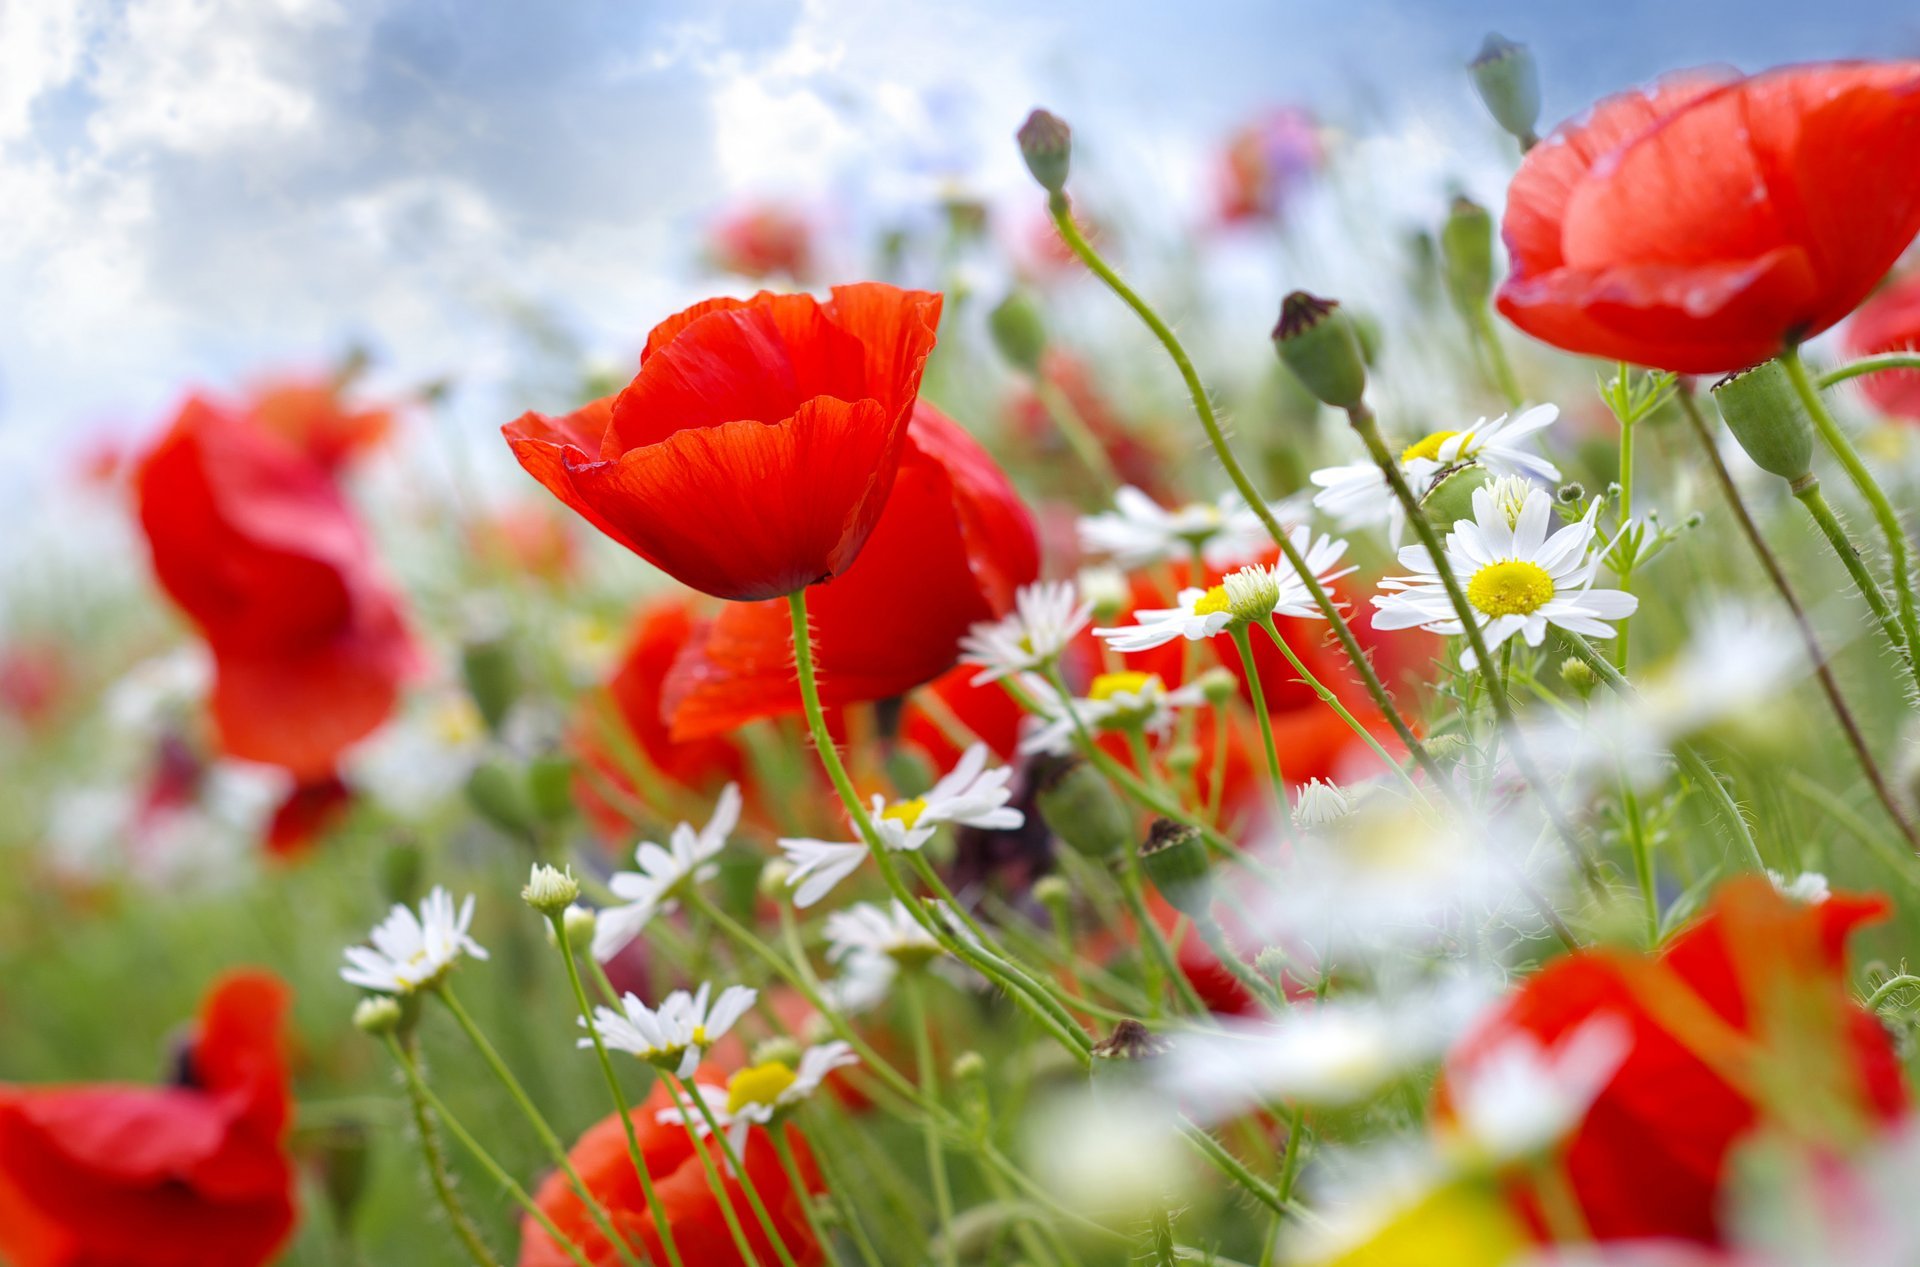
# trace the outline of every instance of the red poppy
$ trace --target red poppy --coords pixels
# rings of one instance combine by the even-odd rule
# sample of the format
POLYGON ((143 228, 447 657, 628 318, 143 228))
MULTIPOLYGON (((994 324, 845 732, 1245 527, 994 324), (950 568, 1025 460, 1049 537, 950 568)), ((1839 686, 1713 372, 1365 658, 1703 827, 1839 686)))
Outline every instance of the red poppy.
MULTIPOLYGON (((959 641, 971 624, 996 617, 1010 608, 1015 590, 1038 576, 1038 549, 1031 515, 999 467, 965 431, 924 402, 915 409, 892 498, 857 564, 809 597, 823 702, 834 705, 892 698, 940 675, 956 663, 959 641)), ((791 617, 784 602, 729 606, 684 651, 667 682, 667 707, 676 739, 722 733, 752 718, 800 711, 801 700, 793 672, 791 617)))
POLYGON ((276 977, 260 972, 235 972, 218 981, 206 998, 194 1041, 181 1060, 176 1084, 159 1088, 107 1084, 0 1090, 0 1256, 15 1267, 258 1267, 273 1258, 295 1226, 294 1173, 285 1145, 290 1101, 281 1043, 290 992, 276 977))
POLYGON ((1512 184, 1503 229, 1512 268, 1498 295, 1499 309, 1523 331, 1569 351, 1685 373, 1719 373, 1747 367, 1835 324, 1869 293, 1920 229, 1920 184, 1910 175, 1920 160, 1920 62, 1838 63, 1788 67, 1737 80, 1700 72, 1605 100, 1584 120, 1564 125, 1528 154, 1512 184))
POLYGON ((276 807, 267 827, 265 842, 268 852, 281 857, 290 857, 302 853, 336 824, 347 810, 352 798, 351 790, 336 775, 298 783, 289 789, 276 807))
POLYGON ((392 431, 393 413, 385 408, 356 408, 345 401, 339 383, 324 379, 283 378, 262 383, 252 394, 246 410, 262 429, 283 438, 328 470, 335 470, 386 440, 392 431))
POLYGON ((812 228, 806 218, 793 208, 774 203, 758 203, 732 211, 715 222, 709 235, 708 252, 717 268, 757 281, 778 278, 805 285, 813 272, 812 228))
POLYGON ((1519 1030, 1550 1044, 1595 1016, 1612 1015, 1632 1026, 1631 1052, 1567 1145, 1567 1172, 1596 1239, 1673 1238, 1716 1244, 1720 1237, 1719 1196, 1730 1153, 1764 1118, 1790 1127, 1813 1120, 1822 1130, 1892 1120, 1906 1112, 1907 1095, 1891 1040, 1877 1020, 1852 1002, 1845 983, 1845 942, 1852 929, 1886 914, 1884 899, 1836 896, 1814 907, 1783 899, 1764 878, 1746 877, 1722 886, 1706 916, 1675 938, 1658 958, 1591 949, 1559 959, 1532 978, 1448 1057, 1449 1076, 1461 1076, 1519 1030))
POLYGON ((858 556, 887 502, 941 308, 940 295, 868 283, 835 288, 829 301, 763 292, 748 301, 713 299, 684 311, 652 330, 637 375, 620 394, 559 418, 529 413, 502 429, 521 465, 560 499, 609 536, 683 582, 718 597, 743 601, 780 597, 844 572, 858 556))
POLYGON ((388 716, 414 655, 395 594, 381 575, 359 522, 327 471, 281 439, 196 397, 185 404, 169 432, 144 456, 135 480, 138 507, 159 582, 204 636, 217 664, 211 707, 223 749, 232 756, 282 766, 301 779, 326 779, 343 750, 375 729, 388 716))
MULTIPOLYGON (((1846 333, 1847 349, 1851 355, 1863 357, 1876 354, 1920 351, 1920 271, 1904 276, 1871 298, 1854 316, 1846 333)), ((1892 415, 1920 421, 1920 371, 1902 370, 1865 375, 1857 380, 1870 400, 1881 410, 1892 415)))
MULTIPOLYGON (((683 1261, 691 1267, 741 1267, 743 1261, 726 1225, 724 1213, 683 1126, 657 1121, 656 1113, 672 1104, 663 1082, 631 1115, 640 1150, 683 1261)), ((612 1114, 586 1131, 568 1154, 585 1185, 607 1211, 615 1229, 644 1248, 649 1262, 667 1262, 661 1240, 636 1174, 619 1117, 612 1114)), ((765 1129, 753 1129, 742 1162, 781 1239, 799 1267, 821 1263, 823 1251, 813 1237, 797 1194, 765 1129)), ((597 1229, 564 1175, 555 1171, 539 1187, 535 1202, 564 1236, 578 1246, 594 1267, 610 1267, 621 1260, 597 1229)), ((778 1257, 736 1178, 727 1174, 716 1143, 707 1142, 735 1212, 759 1263, 776 1262, 778 1257)), ((530 1216, 523 1223, 519 1267, 571 1267, 572 1260, 530 1216)), ((822 1191, 806 1142, 790 1130, 789 1139, 810 1192, 822 1191)), ((696 1077, 715 1080, 704 1067, 696 1077)))

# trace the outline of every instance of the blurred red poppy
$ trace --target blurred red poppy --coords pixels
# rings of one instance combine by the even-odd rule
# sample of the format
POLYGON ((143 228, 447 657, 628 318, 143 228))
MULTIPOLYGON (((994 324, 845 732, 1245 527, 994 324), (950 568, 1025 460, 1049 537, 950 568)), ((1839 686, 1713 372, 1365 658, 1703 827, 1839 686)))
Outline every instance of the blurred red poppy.
POLYGON ((1315 117, 1297 105, 1269 109, 1233 132, 1217 158, 1217 217, 1223 222, 1278 221, 1325 162, 1325 152, 1315 117))
POLYGON ((1511 186, 1503 229, 1512 268, 1498 295, 1499 309, 1523 331, 1565 350, 1685 373, 1722 373, 1750 366, 1834 325, 1865 298, 1920 229, 1920 184, 1910 175, 1920 161, 1920 62, 1819 64, 1780 68, 1744 79, 1696 72, 1602 101, 1588 118, 1564 125, 1527 155, 1511 186))
POLYGON ((502 429, 520 464, 549 490, 607 535, 693 588, 733 601, 771 599, 837 576, 855 561, 887 503, 926 358, 933 345, 942 302, 937 294, 865 283, 835 288, 829 301, 763 292, 749 300, 711 299, 655 327, 642 354, 639 375, 618 395, 558 418, 529 413, 502 429))
MULTIPOLYGON (((658 1082, 649 1098, 633 1110, 632 1119, 641 1153, 682 1259, 689 1267, 745 1267, 725 1222, 725 1215, 683 1126, 657 1121, 656 1112, 672 1105, 665 1085, 658 1082)), ((568 1154, 586 1186, 608 1212, 615 1230, 644 1247, 649 1262, 666 1262, 665 1251, 632 1163, 622 1125, 615 1114, 588 1129, 568 1154)), ((813 1237, 796 1192, 765 1129, 752 1129, 742 1163, 782 1240, 799 1267, 812 1267, 822 1261, 822 1250, 813 1237)), ((538 1206, 595 1267, 608 1267, 621 1261, 613 1247, 602 1237, 563 1174, 551 1173, 535 1195, 538 1206)), ((772 1263, 778 1258, 736 1178, 728 1175, 716 1142, 707 1141, 733 1207, 755 1253, 755 1262, 772 1263)), ((530 1216, 523 1223, 519 1267, 572 1267, 572 1260, 530 1216)), ((809 1191, 822 1191, 807 1144, 796 1132, 788 1136, 809 1191)), ((719 1076, 703 1067, 694 1080, 719 1082, 719 1076)))
POLYGON ((295 1226, 294 1173, 284 1144, 290 1103, 281 1042, 290 993, 277 978, 262 972, 234 972, 217 982, 206 998, 194 1042, 181 1059, 176 1084, 159 1088, 107 1084, 0 1089, 0 1256, 15 1267, 257 1267, 272 1260, 295 1226))
POLYGON ((710 228, 707 250, 715 267, 757 281, 780 278, 805 286, 813 274, 813 230, 807 219, 794 208, 766 201, 739 208, 720 217, 710 228))
POLYGON ((282 766, 302 780, 328 778, 343 750, 376 728, 388 715, 415 657, 396 596, 377 566, 359 521, 326 470, 280 438, 199 398, 192 398, 139 466, 134 487, 158 582, 203 634, 217 664, 211 707, 222 747, 231 756, 282 766))
POLYGON ((1867 1124, 1891 1121, 1906 1112, 1907 1094, 1890 1038, 1877 1019, 1851 1002, 1845 974, 1845 942, 1852 929, 1886 915, 1884 899, 1838 896, 1808 907, 1781 897, 1763 877, 1745 877, 1723 885, 1705 916, 1673 940, 1657 958, 1591 949, 1559 959, 1529 980, 1448 1057, 1448 1077, 1462 1076, 1520 1030, 1549 1045, 1595 1016, 1613 1015, 1631 1026, 1631 1052, 1567 1144, 1566 1167, 1589 1228, 1596 1240, 1676 1238, 1712 1244, 1720 1240, 1719 1193, 1733 1147, 1765 1120, 1792 1130, 1814 1128, 1856 1137, 1867 1124))
POLYGON ((326 379, 282 378, 261 383, 251 394, 246 409, 261 428, 288 441, 331 472, 382 443, 391 435, 394 415, 385 408, 358 408, 348 403, 338 382, 326 379))
MULTIPOLYGON (((1018 587, 1037 578, 1040 563, 1032 517, 998 465, 963 429, 924 402, 915 409, 892 497, 862 556, 853 567, 809 597, 823 700, 829 707, 894 697, 937 677, 956 663, 959 640, 971 624, 1006 612, 1018 587)), ((675 739, 712 736, 756 717, 799 712, 802 704, 794 675, 790 615, 784 602, 730 606, 688 644, 668 678, 666 705, 675 739)))
MULTIPOLYGON (((1846 332, 1847 352, 1856 357, 1920 350, 1920 270, 1903 276, 1872 297, 1853 317, 1846 332)), ((1920 421, 1920 371, 1901 370, 1864 375, 1857 380, 1867 397, 1884 413, 1920 421)))

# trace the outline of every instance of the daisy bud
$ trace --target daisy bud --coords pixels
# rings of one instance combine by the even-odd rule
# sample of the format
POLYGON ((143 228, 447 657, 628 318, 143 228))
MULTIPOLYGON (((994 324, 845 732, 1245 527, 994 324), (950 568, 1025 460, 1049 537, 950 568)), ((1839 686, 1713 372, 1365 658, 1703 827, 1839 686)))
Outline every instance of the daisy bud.
POLYGON ((1223 667, 1216 666, 1208 669, 1195 678, 1193 683, 1201 692, 1207 702, 1217 707, 1229 702, 1240 692, 1239 680, 1228 670, 1223 667))
POLYGON ((1016 290, 1009 293, 988 315, 989 331, 1000 354, 1015 367, 1032 376, 1039 375, 1047 343, 1047 334, 1038 308, 1025 292, 1016 290))
POLYGON ((399 1028, 403 1015, 401 1004, 392 996, 380 995, 363 999, 355 1008, 352 1019, 356 1028, 369 1035, 382 1036, 392 1033, 399 1028))
POLYGON ((1163 898, 1177 910, 1195 919, 1208 917, 1211 901, 1210 864, 1201 834, 1197 829, 1168 819, 1157 819, 1139 853, 1140 861, 1149 879, 1163 898))
POLYGON ((759 896, 776 900, 791 896, 786 893, 793 871, 792 865, 780 856, 768 860, 763 866, 758 877, 757 888, 759 896))
POLYGON ((1476 90, 1494 120, 1506 131, 1528 147, 1538 139, 1536 130, 1541 106, 1537 64, 1527 46, 1510 41, 1495 33, 1489 33, 1478 54, 1467 66, 1476 90))
POLYGON ((1180 743, 1172 747, 1166 755, 1165 763, 1169 773, 1176 776, 1185 776, 1198 767, 1201 757, 1200 747, 1193 743, 1180 743))
POLYGON ((597 921, 596 913, 591 909, 575 905, 567 908, 563 915, 562 930, 569 949, 577 953, 584 951, 591 946, 597 921))
POLYGON ((1578 506, 1586 500, 1586 493, 1583 485, 1577 481, 1571 481, 1558 487, 1556 491, 1556 499, 1562 506, 1578 506))
POLYGON ((1289 959, 1279 947, 1267 946, 1260 951, 1255 960, 1255 969, 1263 977, 1284 991, 1284 983, 1289 966, 1289 959))
POLYGON ((1280 599, 1280 588, 1276 574, 1270 569, 1256 565, 1242 568, 1224 578, 1223 585, 1227 596, 1229 609, 1236 620, 1250 623, 1263 620, 1272 614, 1280 599))
POLYGON ((1467 740, 1457 733, 1447 732, 1426 737, 1424 744, 1430 756, 1437 760, 1445 761, 1457 759, 1468 746, 1467 740))
POLYGON ((1583 700, 1590 697, 1597 684, 1597 677, 1591 666, 1585 661, 1575 656, 1568 656, 1561 664, 1559 670, 1562 681, 1583 700))
POLYGON ((1283 301, 1280 318, 1272 334, 1280 359, 1317 398, 1331 406, 1345 410, 1361 403, 1366 384, 1366 371, 1360 343, 1352 325, 1335 301, 1321 299, 1302 291, 1294 291, 1283 301))
POLYGON ((580 886, 570 873, 545 864, 535 864, 531 869, 529 881, 520 893, 524 902, 541 914, 551 917, 566 910, 579 896, 580 886))
POLYGON ((1076 578, 1080 594, 1091 606, 1091 614, 1095 624, 1113 624, 1131 607, 1132 595, 1125 574, 1116 568, 1104 566, 1084 568, 1076 578))
POLYGON ((1491 472, 1477 462, 1470 462, 1442 472, 1420 500, 1422 512, 1430 523, 1444 531, 1460 520, 1474 520, 1473 497, 1474 491, 1494 481, 1491 472))
POLYGON ((802 1049, 798 1041, 785 1035, 778 1035, 764 1040, 752 1049, 749 1064, 755 1066, 773 1063, 783 1064, 790 1068, 797 1067, 801 1059, 802 1049))
POLYGON ((1044 823, 1061 841, 1091 859, 1110 857, 1127 847, 1133 838, 1135 821, 1105 777, 1077 757, 1053 758, 1036 770, 1035 805, 1044 823))
POLYGON ((1314 778, 1300 788, 1293 811, 1294 823, 1302 828, 1321 826, 1340 820, 1352 812, 1354 799, 1347 791, 1333 783, 1314 778))
POLYGON ((1474 314, 1484 309, 1492 292, 1493 278, 1492 249, 1493 223, 1488 210, 1462 195, 1454 199, 1440 235, 1447 286, 1455 304, 1463 313, 1474 314))
POLYGON ((1743 450, 1762 469, 1796 484, 1811 474, 1814 426, 1783 365, 1777 360, 1772 360, 1729 376, 1713 386, 1712 394, 1720 413, 1743 450))
POLYGON ((481 763, 470 773, 464 789, 468 803, 482 817, 505 834, 522 839, 532 839, 536 821, 530 796, 517 771, 497 760, 481 763))
POLYGON ((976 1051, 968 1050, 960 1054, 953 1060, 950 1071, 951 1077, 957 1082, 964 1082, 982 1078, 986 1070, 986 1064, 983 1057, 976 1051))
POLYGON ((497 733, 520 693, 521 685, 519 670, 513 648, 507 638, 500 636, 474 639, 466 643, 461 650, 462 673, 469 693, 490 731, 497 733))
POLYGON ((1035 900, 1054 913, 1057 920, 1061 919, 1071 902, 1071 886, 1059 875, 1049 875, 1041 878, 1033 884, 1031 892, 1035 900))
POLYGON ((1062 195, 1069 171, 1071 156, 1071 130, 1063 120, 1043 109, 1034 109, 1016 135, 1023 159, 1035 180, 1052 195, 1062 195))

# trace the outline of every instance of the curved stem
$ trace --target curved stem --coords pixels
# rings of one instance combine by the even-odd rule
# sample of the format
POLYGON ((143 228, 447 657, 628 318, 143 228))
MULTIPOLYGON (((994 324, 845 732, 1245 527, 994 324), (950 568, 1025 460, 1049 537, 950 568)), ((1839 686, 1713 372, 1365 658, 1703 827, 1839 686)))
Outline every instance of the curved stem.
MULTIPOLYGON (((485 1243, 457 1195, 445 1155, 433 1126, 432 1109, 425 1091, 424 1079, 408 1059, 396 1055, 402 1071, 416 1130, 430 1183, 457 1239, 477 1267, 499 1267, 499 1262, 485 1243)), ((398 1047, 398 1039, 390 1035, 388 1040, 398 1047)))
MULTIPOLYGON (((745 1164, 744 1158, 734 1145, 696 1085, 682 1084, 706 1124, 711 1137, 716 1141, 745 1194, 758 1222, 784 1267, 797 1267, 795 1260, 767 1209, 745 1164)), ((804 1202, 804 1188, 800 1195, 804 1202)))
POLYGON ((1883 371, 1902 370, 1920 370, 1920 353, 1892 353, 1870 356, 1836 368, 1820 376, 1816 385, 1823 390, 1854 377, 1883 371))
POLYGON ((1260 624, 1267 635, 1310 689, 1345 722, 1351 731, 1365 743, 1385 767, 1396 772, 1407 785, 1417 800, 1426 801, 1423 792, 1406 771, 1401 762, 1393 758, 1370 730, 1355 718, 1331 689, 1327 687, 1308 669, 1279 632, 1275 621, 1270 614, 1260 624))
POLYGON ((1291 816, 1286 781, 1278 754, 1259 670, 1252 652, 1249 630, 1246 624, 1237 620, 1228 628, 1247 677, 1253 709, 1260 733, 1273 794, 1277 802, 1277 819, 1275 828, 1283 841, 1291 834, 1291 816))
POLYGON ((1868 997, 1863 1006, 1869 1012, 1875 1011, 1887 995, 1897 988, 1906 987, 1920 987, 1920 976, 1908 974, 1898 974, 1885 981, 1868 997))
POLYGON ((1854 546, 1821 490, 1817 478, 1810 475, 1794 483, 1793 494, 1805 508, 1847 571, 1881 627, 1888 641, 1901 656, 1916 684, 1920 686, 1920 661, 1916 661, 1904 627, 1888 602, 1878 583, 1867 569, 1858 549, 1854 546))
MULTIPOLYGON (((758 1259, 740 1221, 731 1196, 695 1124, 695 1113, 683 1102, 681 1084, 672 1073, 662 1069, 660 1076, 678 1113, 682 1127, 701 1163, 708 1187, 720 1207, 724 1222, 743 1262, 757 1263, 758 1259)), ((687 1089, 691 1098, 704 1106, 697 1086, 687 1089)))
MULTIPOLYGON (((938 1237, 942 1260, 950 1267, 956 1267, 957 1260, 953 1234, 954 1211, 952 1195, 946 1169, 944 1143, 930 1118, 924 1128, 925 1153, 938 1223, 938 1237)), ((939 1079, 934 1057, 925 1001, 922 973, 916 970, 906 974, 905 990, 914 1045, 917 1072, 923 1094, 937 1101, 939 1094, 939 1079)))

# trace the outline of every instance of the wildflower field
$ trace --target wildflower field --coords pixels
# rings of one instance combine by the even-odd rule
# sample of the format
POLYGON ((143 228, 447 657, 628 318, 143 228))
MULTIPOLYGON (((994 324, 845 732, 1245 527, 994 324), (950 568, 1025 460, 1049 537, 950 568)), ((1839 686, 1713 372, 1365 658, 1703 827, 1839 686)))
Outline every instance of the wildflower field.
POLYGON ((714 212, 698 236, 703 298, 645 314, 612 367, 562 348, 482 430, 456 424, 445 384, 383 377, 377 346, 179 388, 165 413, 62 452, 60 513, 0 552, 0 1262, 12 1267, 631 1267, 1202 1264, 1379 1267, 1802 1267, 1920 1263, 1920 1120, 1912 1106, 1920 1012, 1920 640, 1911 509, 1920 474, 1920 61, 1686 69, 1543 118, 1540 59, 1496 34, 1456 70, 1479 132, 1419 174, 1421 142, 1374 143, 1295 105, 1257 113, 1217 139, 1194 224, 1150 233, 1103 174, 1131 161, 1101 118, 1014 111, 996 134, 1026 175, 1000 203, 948 181, 885 226, 770 199, 714 212))

